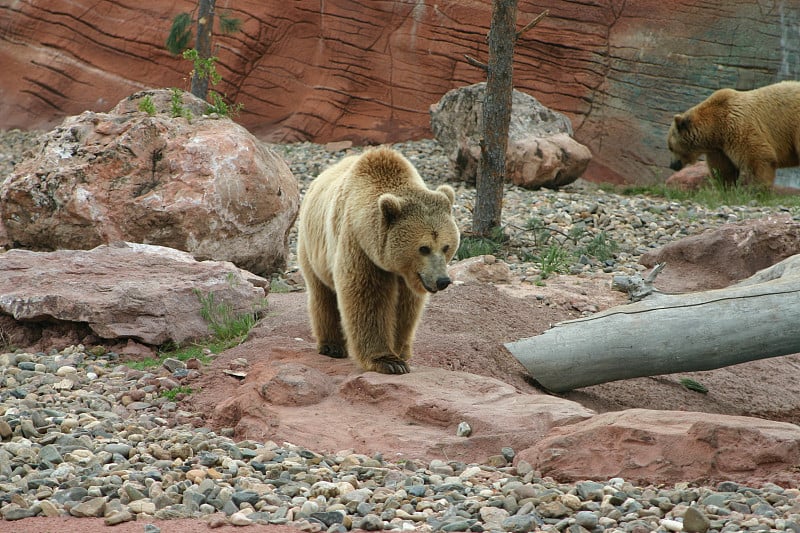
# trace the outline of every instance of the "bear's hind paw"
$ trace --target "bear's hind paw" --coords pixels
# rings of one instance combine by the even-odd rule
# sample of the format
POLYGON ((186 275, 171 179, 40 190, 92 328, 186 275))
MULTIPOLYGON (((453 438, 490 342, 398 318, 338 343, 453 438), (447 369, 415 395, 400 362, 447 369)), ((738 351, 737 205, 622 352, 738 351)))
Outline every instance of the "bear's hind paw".
POLYGON ((370 363, 371 369, 384 374, 405 374, 411 372, 406 362, 393 355, 388 355, 372 360, 370 363))
POLYGON ((333 358, 346 358, 347 354, 345 349, 342 345, 334 343, 322 343, 318 345, 318 350, 320 354, 333 358))

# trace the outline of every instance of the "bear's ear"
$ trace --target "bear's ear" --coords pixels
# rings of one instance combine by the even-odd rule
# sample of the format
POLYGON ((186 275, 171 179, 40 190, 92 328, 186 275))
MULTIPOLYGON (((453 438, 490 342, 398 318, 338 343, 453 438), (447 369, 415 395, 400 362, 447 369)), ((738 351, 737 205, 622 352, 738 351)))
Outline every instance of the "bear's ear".
POLYGON ((674 122, 676 127, 678 131, 684 131, 688 129, 691 123, 690 117, 686 115, 680 114, 676 114, 674 117, 674 122))
POLYGON ((448 197, 451 207, 455 201, 455 194, 454 190, 451 186, 447 185, 441 185, 435 191, 443 193, 448 197))
POLYGON ((381 211, 384 219, 390 225, 397 221, 401 215, 402 207, 402 200, 393 194, 389 193, 384 193, 379 197, 378 202, 381 211))

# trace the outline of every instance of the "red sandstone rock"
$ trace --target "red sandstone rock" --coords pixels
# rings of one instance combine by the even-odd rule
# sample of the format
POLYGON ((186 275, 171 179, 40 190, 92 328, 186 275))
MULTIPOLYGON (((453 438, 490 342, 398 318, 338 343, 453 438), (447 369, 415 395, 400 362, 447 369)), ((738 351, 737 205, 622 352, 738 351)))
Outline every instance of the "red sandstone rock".
POLYGON ((253 312, 255 306, 262 305, 268 289, 268 281, 236 267, 230 263, 209 261, 197 262, 189 254, 166 248, 121 242, 88 250, 63 250, 46 253, 23 250, 13 250, 0 254, 0 322, 11 344, 26 347, 41 341, 41 330, 54 322, 62 326, 71 324, 74 331, 94 335, 87 343, 136 340, 150 345, 160 345, 169 341, 178 344, 206 338, 209 334, 209 324, 201 315, 202 303, 198 297, 213 294, 217 303, 229 305, 233 315, 253 312))
POLYGON ((124 100, 109 113, 88 112, 66 119, 62 125, 45 135, 30 157, 17 165, 13 174, 0 185, 0 214, 9 240, 17 246, 36 250, 85 249, 120 240, 160 245, 190 252, 197 258, 230 261, 256 274, 265 275, 284 269, 288 252, 288 235, 299 208, 299 186, 285 162, 243 128, 229 119, 202 115, 205 103, 185 92, 182 106, 192 111, 192 120, 171 117, 169 90, 140 92, 124 100), (137 103, 149 96, 159 111, 152 116, 137 110, 137 103))
POLYGON ((509 445, 538 469, 540 465, 553 475, 579 479, 606 478, 618 475, 651 483, 686 481, 705 476, 738 479, 745 483, 768 480, 795 484, 799 478, 790 461, 798 462, 798 426, 761 419, 795 422, 800 406, 800 384, 791 378, 800 356, 773 358, 710 371, 628 380, 589 387, 557 397, 547 397, 522 377, 523 367, 502 347, 503 340, 538 334, 557 322, 577 315, 565 305, 569 292, 599 303, 615 292, 598 280, 569 276, 553 276, 544 287, 531 287, 529 292, 503 283, 501 291, 477 281, 456 285, 431 300, 418 333, 410 375, 389 376, 359 371, 352 361, 317 355, 301 293, 270 294, 270 314, 255 328, 247 342, 218 356, 195 384, 189 409, 210 414, 208 422, 213 428, 235 427, 236 438, 283 440, 321 452, 350 449, 367 455, 379 450, 387 460, 407 458, 483 461, 509 445), (679 385, 684 376, 708 386, 709 394, 700 394, 679 385), (234 361, 243 361, 244 382, 223 372, 234 361), (455 426, 463 419, 473 425, 470 437, 456 437, 455 426), (577 404, 600 412, 587 419, 577 404), (737 462, 751 459, 740 472, 733 471, 737 462), (546 452, 563 450, 564 460, 546 452), (775 454, 777 463, 764 460, 775 454), (681 463, 681 452, 690 457, 681 463))
MULTIPOLYGON (((551 14, 519 39, 515 48, 514 83, 547 106, 566 114, 573 122, 576 140, 589 148, 593 156, 586 178, 631 183, 660 181, 670 174, 666 135, 672 116, 694 105, 722 86, 747 89, 800 75, 784 36, 797 24, 798 12, 793 6, 765 10, 759 2, 617 2, 606 0, 592 3, 548 0, 534 4, 520 4, 519 27, 547 8, 551 14)), ((223 81, 216 89, 245 105, 239 121, 259 136, 278 141, 310 140, 322 143, 346 139, 358 144, 430 137, 428 108, 450 89, 485 80, 485 73, 464 61, 464 53, 485 61, 492 3, 485 0, 445 0, 437 2, 366 2, 362 0, 311 1, 241 0, 231 12, 243 21, 242 31, 213 38, 223 81)), ((190 64, 163 49, 173 16, 196 6, 187 0, 172 4, 149 0, 131 4, 100 0, 88 11, 83 4, 73 3, 7 2, 0 6, 0 63, 8 74, 0 80, 0 128, 51 128, 66 116, 88 111, 104 112, 126 95, 148 87, 187 87, 190 64)))
POLYGON ((675 241, 655 250, 647 252, 641 256, 640 263, 649 268, 665 261, 666 267, 655 281, 656 288, 665 292, 687 292, 720 288, 753 275, 758 271, 800 252, 800 223, 794 221, 790 215, 785 215, 732 223, 675 241))
POLYGON ((756 475, 779 482, 782 475, 791 472, 800 459, 800 428, 794 424, 743 417, 719 415, 711 417, 701 413, 640 409, 629 409, 624 411, 599 414, 586 421, 553 429, 549 435, 530 448, 519 452, 514 460, 530 462, 545 475, 563 481, 620 477, 633 483, 654 484, 680 479, 687 481, 731 480, 746 481, 756 475))
POLYGON ((709 171, 707 165, 704 161, 700 161, 691 165, 687 166, 671 175, 665 182, 666 186, 685 191, 693 191, 698 189, 709 179, 709 171))

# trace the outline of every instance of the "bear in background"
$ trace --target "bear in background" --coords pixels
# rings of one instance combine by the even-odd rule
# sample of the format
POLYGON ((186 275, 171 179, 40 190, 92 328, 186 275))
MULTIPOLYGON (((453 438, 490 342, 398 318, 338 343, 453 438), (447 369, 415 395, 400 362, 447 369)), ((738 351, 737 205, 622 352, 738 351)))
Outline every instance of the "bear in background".
POLYGON ((347 157, 321 173, 309 186, 300 208, 298 231, 298 261, 306 283, 311 324, 321 354, 333 357, 353 357, 363 369, 390 374, 407 374, 416 329, 429 295, 444 289, 452 282, 446 268, 459 246, 460 234, 452 213, 455 196, 453 188, 445 184, 431 191, 410 162, 398 152, 386 147, 369 150, 359 156, 347 157))
POLYGON ((800 165, 800 82, 784 81, 779 83, 748 91, 728 89, 717 90, 705 100, 683 113, 675 115, 668 134, 668 147, 672 155, 671 169, 678 170, 696 161, 700 155, 705 154, 711 176, 718 174, 724 184, 732 184, 738 180, 745 184, 768 187, 773 185, 776 169, 800 165))

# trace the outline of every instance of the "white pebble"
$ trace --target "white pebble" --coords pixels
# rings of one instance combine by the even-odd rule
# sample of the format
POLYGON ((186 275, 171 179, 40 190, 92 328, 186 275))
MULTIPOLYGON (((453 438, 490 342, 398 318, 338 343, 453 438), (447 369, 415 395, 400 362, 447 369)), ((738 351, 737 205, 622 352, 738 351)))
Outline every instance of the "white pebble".
POLYGON ((682 522, 674 520, 666 519, 662 519, 660 522, 660 526, 664 528, 669 531, 679 532, 683 530, 683 526, 682 522))

